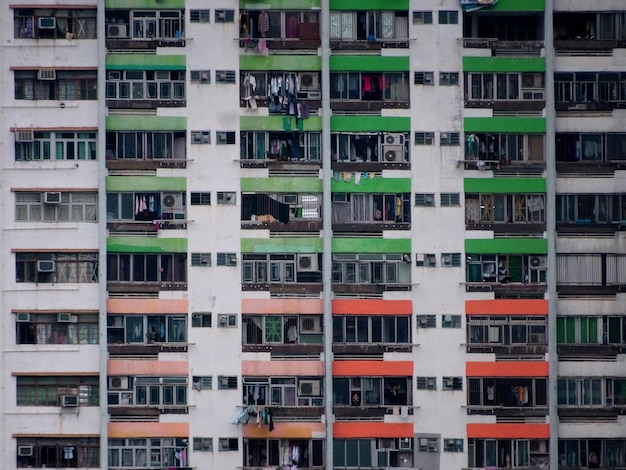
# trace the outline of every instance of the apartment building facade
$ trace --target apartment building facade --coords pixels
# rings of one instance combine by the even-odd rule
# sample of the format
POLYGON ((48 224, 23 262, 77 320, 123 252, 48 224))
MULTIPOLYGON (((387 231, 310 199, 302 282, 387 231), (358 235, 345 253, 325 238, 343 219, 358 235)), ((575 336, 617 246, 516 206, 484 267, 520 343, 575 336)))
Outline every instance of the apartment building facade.
POLYGON ((495 0, 222 0, 69 0, 65 2, 16 0, 2 7, 4 82, 0 131, 5 148, 1 177, 2 210, 2 415, 0 454, 7 468, 206 469, 354 469, 529 469, 626 468, 626 393, 623 241, 626 73, 626 9, 619 0, 495 0))

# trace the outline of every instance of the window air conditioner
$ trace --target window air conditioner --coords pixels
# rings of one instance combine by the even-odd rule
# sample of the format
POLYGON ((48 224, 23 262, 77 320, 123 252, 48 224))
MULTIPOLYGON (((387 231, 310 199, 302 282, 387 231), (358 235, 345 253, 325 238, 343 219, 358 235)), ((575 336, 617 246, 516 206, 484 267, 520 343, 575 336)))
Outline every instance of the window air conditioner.
POLYGON ((107 24, 107 37, 112 38, 124 38, 128 37, 127 30, 127 24, 107 24))
POLYGON ((38 80, 55 80, 56 78, 56 70, 52 69, 41 69, 39 70, 38 71, 38 80))
POLYGON ((322 333, 322 321, 321 317, 317 316, 301 316, 300 319, 300 334, 318 333, 322 333))
POLYGON ((62 322, 77 323, 78 321, 78 317, 77 315, 73 315, 69 313, 59 313, 58 316, 57 320, 58 322, 62 322))
POLYGON ((31 314, 29 313, 17 313, 16 317, 16 321, 19 322, 31 322, 31 314))
POLYGON ((442 266, 452 266, 452 256, 450 255, 446 255, 442 256, 442 266))
POLYGON ((61 407, 75 407, 79 406, 79 400, 77 395, 61 395, 60 398, 61 403, 61 407))
POLYGON ((128 388, 129 381, 128 377, 109 377, 108 382, 108 386, 110 390, 128 390, 129 386, 128 388))
POLYGON ((541 269, 545 269, 545 257, 537 256, 531 256, 529 262, 530 260, 530 265, 532 268, 541 269))
POLYGON ((53 17, 39 17, 38 20, 38 28, 41 29, 55 29, 56 25, 56 19, 53 17))
POLYGON ((404 147, 401 145, 384 145, 383 148, 384 162, 403 162, 404 147))
POLYGON ((119 80, 122 78, 122 74, 121 71, 108 71, 107 74, 107 80, 119 80))
POLYGON ((385 134, 384 137, 384 144, 387 145, 403 145, 404 143, 404 135, 402 134, 393 134, 389 133, 391 134, 385 134))
POLYGON ((315 272, 319 271, 318 264, 318 258, 317 254, 299 254, 298 257, 298 265, 297 272, 315 272))
POLYGON ((16 143, 17 142, 33 142, 34 140, 34 133, 31 129, 26 131, 16 131, 15 136, 16 143))
POLYGON ((33 456, 34 452, 34 450, 33 446, 18 446, 18 456, 23 457, 28 457, 33 456))
POLYGON ((44 204, 59 204, 61 201, 61 193, 59 192, 45 192, 44 195, 44 204))
POLYGON ((320 396, 321 390, 320 380, 299 380, 299 396, 320 396))
POLYGON ((38 260, 37 263, 37 271, 40 272, 53 272, 56 270, 55 261, 51 260, 38 260))
POLYGON ((184 218, 185 214, 184 209, 184 203, 183 194, 179 193, 163 193, 162 198, 162 205, 164 213, 170 213, 174 214, 173 217, 177 219, 184 218))

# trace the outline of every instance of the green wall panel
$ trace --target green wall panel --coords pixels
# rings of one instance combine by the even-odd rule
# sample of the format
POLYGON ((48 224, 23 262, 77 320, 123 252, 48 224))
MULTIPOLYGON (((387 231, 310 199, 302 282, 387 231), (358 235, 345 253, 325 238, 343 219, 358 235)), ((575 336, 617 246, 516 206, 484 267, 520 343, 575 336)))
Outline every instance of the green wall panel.
POLYGON ((331 71, 371 71, 394 72, 408 72, 410 68, 410 60, 408 56, 378 56, 374 55, 370 56, 345 56, 331 56, 329 60, 329 67, 331 71))
POLYGON ((144 54, 136 54, 108 54, 106 57, 106 66, 107 70, 186 70, 186 55, 166 55, 144 54))
POLYGON ((330 10, 409 10, 409 0, 330 0, 330 10))
POLYGON ((545 58, 520 58, 498 57, 469 57, 463 57, 463 72, 545 72, 545 58))
POLYGON ((520 193, 524 194, 539 193, 546 193, 546 180, 541 178, 509 177, 499 177, 497 178, 464 178, 464 191, 467 193, 500 193, 509 194, 520 193))
POLYGON ((499 239, 465 239, 465 252, 472 254, 547 254, 548 248, 547 240, 542 238, 503 238, 499 239))
POLYGON ((241 253, 316 253, 322 251, 323 240, 320 238, 311 237, 309 238, 275 238, 271 239, 241 238, 241 253))
POLYGON ((106 131, 186 131, 187 127, 187 117, 172 117, 148 115, 111 115, 106 117, 106 131))
POLYGON ((273 55, 264 56, 260 55, 241 55, 239 59, 240 70, 247 71, 317 71, 321 70, 321 59, 319 56, 273 55))
POLYGON ((322 180, 315 177, 270 177, 268 178, 241 178, 240 183, 240 188, 242 192, 281 192, 296 193, 300 192, 315 193, 322 193, 322 180))
POLYGON ((410 118, 406 117, 390 117, 368 116, 330 116, 331 132, 370 132, 374 131, 387 132, 410 132, 410 118))
POLYGON ((144 237, 109 237, 107 240, 107 252, 123 252, 146 253, 187 253, 187 238, 166 238, 144 237))
MULTIPOLYGON (((240 131, 295 131, 299 129, 295 118, 284 116, 242 116, 240 119, 240 131), (289 129, 286 128, 285 123, 289 122, 289 129)), ((320 116, 312 116, 301 121, 302 131, 322 131, 322 121, 320 116)))
POLYGON ((240 9, 305 9, 303 10, 312 9, 319 9, 321 6, 321 0, 239 0, 239 5, 240 9))
POLYGON ((467 117, 464 120, 464 132, 471 132, 514 133, 546 133, 546 123, 545 118, 500 117, 473 117, 475 118, 467 117))
POLYGON ((105 8, 110 9, 155 9, 159 10, 170 9, 185 9, 185 0, 105 0, 105 8))
POLYGON ((534 11, 545 11, 545 0, 498 0, 498 3, 492 7, 491 7, 482 11, 523 11, 527 12, 534 11))
POLYGON ((385 178, 378 176, 373 178, 363 177, 360 179, 359 184, 355 184, 353 174, 350 182, 333 180, 331 182, 331 191, 338 193, 406 193, 411 191, 411 178, 385 178))
POLYGON ((143 176, 110 176, 106 178, 106 191, 111 192, 134 191, 186 191, 186 177, 165 177, 143 176))
POLYGON ((332 253, 388 253, 392 254, 403 253, 411 253, 411 239, 394 239, 372 238, 332 238, 332 253))

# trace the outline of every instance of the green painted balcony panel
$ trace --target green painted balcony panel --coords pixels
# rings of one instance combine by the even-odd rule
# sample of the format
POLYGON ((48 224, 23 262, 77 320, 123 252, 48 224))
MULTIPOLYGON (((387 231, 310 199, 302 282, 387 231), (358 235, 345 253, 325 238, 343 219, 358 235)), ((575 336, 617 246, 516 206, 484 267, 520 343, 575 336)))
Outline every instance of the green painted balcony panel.
POLYGON ((464 178, 464 193, 510 194, 521 194, 546 193, 546 180, 542 178, 516 177, 500 177, 496 178, 464 178))
POLYGON ((342 10, 347 11, 366 10, 370 10, 374 11, 379 10, 392 10, 397 11, 409 9, 409 0, 330 0, 329 5, 331 10, 342 10))
POLYGON ((186 55, 166 55, 144 54, 134 53, 132 54, 108 54, 106 57, 106 70, 186 70, 186 55))
POLYGON ((269 9, 276 10, 296 10, 319 9, 321 8, 321 0, 239 0, 239 9, 261 9, 265 10, 269 9))
POLYGON ((329 66, 331 71, 336 72, 355 72, 359 71, 366 72, 408 72, 410 69, 410 60, 408 56, 374 56, 331 56, 329 60, 329 66))
POLYGON ((239 59, 239 64, 240 70, 249 71, 286 71, 290 72, 301 71, 317 71, 321 70, 321 59, 319 56, 273 55, 264 56, 260 55, 241 55, 239 59))
POLYGON ((240 243, 242 253, 318 253, 322 252, 322 248, 323 242, 322 238, 316 237, 306 237, 304 238, 273 238, 269 239, 251 238, 241 238, 240 243))
POLYGON ((107 193, 108 192, 141 191, 186 191, 187 184, 186 177, 165 177, 143 176, 108 176, 105 183, 107 193))
POLYGON ((317 116, 312 116, 306 119, 297 120, 293 117, 287 116, 242 116, 240 119, 240 131, 247 131, 322 131, 322 125, 321 117, 317 116))
POLYGON ((411 239, 407 238, 397 239, 373 238, 354 238, 332 238, 332 253, 356 253, 361 254, 365 253, 388 254, 400 254, 411 253, 411 239))
POLYGON ((145 10, 156 10, 179 9, 185 9, 185 0, 105 0, 105 9, 121 9, 134 10, 138 9, 145 10))
POLYGON ((240 181, 240 187, 242 192, 295 193, 322 193, 322 180, 315 177, 270 177, 268 178, 242 178, 240 181))
POLYGON ((187 127, 187 117, 174 117, 147 115, 110 115, 106 117, 106 131, 186 131, 187 127))
POLYGON ((331 132, 406 132, 410 131, 410 118, 406 117, 391 117, 369 116, 331 116, 330 120, 331 132))
POLYGON ((541 11, 545 11, 545 0, 499 0, 498 3, 488 9, 482 11, 512 12, 518 11, 520 12, 541 11))
POLYGON ((411 178, 385 178, 378 176, 372 178, 362 177, 357 185, 353 177, 350 182, 333 180, 331 182, 331 191, 335 193, 405 193, 411 191, 411 178))
POLYGON ((531 134, 546 133, 546 120, 542 117, 535 118, 529 117, 466 117, 464 120, 464 132, 485 133, 508 133, 531 134))
POLYGON ((166 238, 144 237, 109 237, 107 240, 107 251, 111 253, 187 253, 187 238, 166 238))
POLYGON ((465 252, 469 254, 547 254, 548 248, 548 244, 547 239, 541 238, 500 238, 496 239, 465 239, 465 252))
POLYGON ((463 72, 545 72, 545 58, 523 57, 475 57, 469 56, 463 58, 463 72))

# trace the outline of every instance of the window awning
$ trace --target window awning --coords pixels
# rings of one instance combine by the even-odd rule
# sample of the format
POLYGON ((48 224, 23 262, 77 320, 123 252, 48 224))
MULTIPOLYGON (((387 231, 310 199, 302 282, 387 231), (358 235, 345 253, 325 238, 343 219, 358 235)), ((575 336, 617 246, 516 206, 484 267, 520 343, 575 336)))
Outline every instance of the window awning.
POLYGON ((460 3, 464 11, 469 12, 475 11, 483 8, 487 8, 492 6, 496 4, 498 0, 460 0, 460 3))

